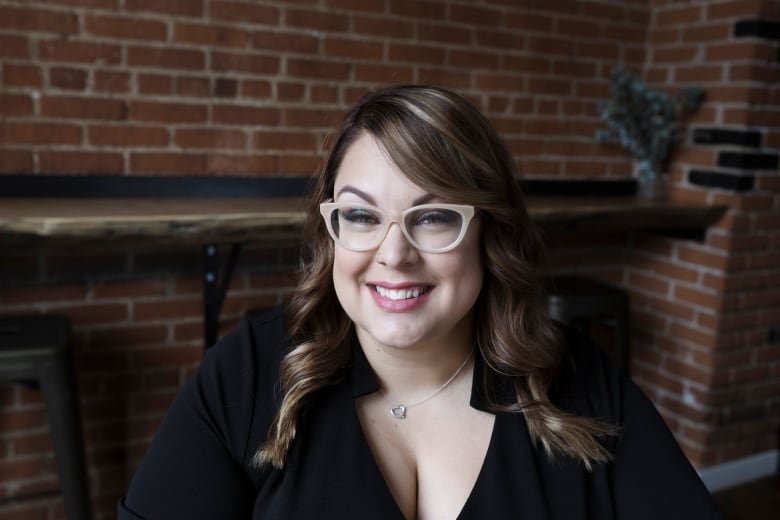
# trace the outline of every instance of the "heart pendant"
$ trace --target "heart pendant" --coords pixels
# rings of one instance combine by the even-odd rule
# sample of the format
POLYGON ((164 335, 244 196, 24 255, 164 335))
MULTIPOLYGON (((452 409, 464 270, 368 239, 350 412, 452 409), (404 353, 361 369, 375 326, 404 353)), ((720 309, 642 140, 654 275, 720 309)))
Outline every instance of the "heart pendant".
POLYGON ((403 404, 399 404, 393 407, 392 407, 390 412, 393 417, 397 419, 402 419, 406 418, 406 408, 403 404))

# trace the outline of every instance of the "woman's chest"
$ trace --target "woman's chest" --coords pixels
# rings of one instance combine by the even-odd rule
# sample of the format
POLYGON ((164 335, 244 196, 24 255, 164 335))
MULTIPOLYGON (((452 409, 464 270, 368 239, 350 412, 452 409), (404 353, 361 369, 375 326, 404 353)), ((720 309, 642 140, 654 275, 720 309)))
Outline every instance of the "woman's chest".
MULTIPOLYGON (((309 408, 302 419, 284 471, 273 471, 259 488, 253 518, 318 519, 383 519, 404 520, 407 510, 404 505, 406 491, 392 491, 403 478, 415 480, 417 507, 426 508, 425 498, 450 493, 459 503, 449 506, 454 513, 445 518, 533 518, 537 520, 572 520, 601 517, 589 515, 583 503, 590 501, 588 479, 576 465, 571 467, 565 462, 547 463, 533 447, 523 419, 518 415, 497 415, 487 434, 488 440, 481 454, 475 442, 473 453, 469 452, 469 443, 452 443, 442 440, 430 446, 434 453, 397 464, 401 469, 394 472, 386 462, 410 457, 399 445, 388 442, 383 448, 376 448, 389 440, 380 432, 363 431, 351 393, 334 389, 309 408), (470 476, 457 475, 465 470, 470 476), (467 463, 457 458, 471 458, 467 463)), ((441 428, 441 438, 459 438, 469 434, 441 428)), ((425 518, 425 509, 416 510, 406 518, 425 518)))

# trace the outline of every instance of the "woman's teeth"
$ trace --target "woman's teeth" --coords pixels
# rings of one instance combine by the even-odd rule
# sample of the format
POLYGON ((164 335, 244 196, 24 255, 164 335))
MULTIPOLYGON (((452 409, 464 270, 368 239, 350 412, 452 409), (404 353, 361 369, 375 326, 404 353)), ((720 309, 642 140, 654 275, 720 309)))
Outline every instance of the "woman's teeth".
POLYGON ((374 286, 377 293, 386 298, 393 300, 400 300, 414 298, 418 297, 426 291, 425 287, 419 287, 407 289, 389 289, 378 286, 374 286))

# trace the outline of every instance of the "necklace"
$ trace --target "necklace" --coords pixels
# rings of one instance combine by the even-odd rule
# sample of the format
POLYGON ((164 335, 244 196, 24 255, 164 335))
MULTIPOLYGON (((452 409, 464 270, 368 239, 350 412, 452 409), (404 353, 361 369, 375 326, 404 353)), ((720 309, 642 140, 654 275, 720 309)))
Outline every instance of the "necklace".
POLYGON ((392 399, 381 389, 380 390, 381 395, 389 402, 392 404, 390 411, 391 416, 397 419, 405 419, 406 415, 407 409, 421 404, 433 398, 446 388, 458 375, 464 368, 471 357, 473 350, 472 350, 457 369, 453 373, 442 385, 429 395, 422 399, 411 404, 402 404, 392 399))

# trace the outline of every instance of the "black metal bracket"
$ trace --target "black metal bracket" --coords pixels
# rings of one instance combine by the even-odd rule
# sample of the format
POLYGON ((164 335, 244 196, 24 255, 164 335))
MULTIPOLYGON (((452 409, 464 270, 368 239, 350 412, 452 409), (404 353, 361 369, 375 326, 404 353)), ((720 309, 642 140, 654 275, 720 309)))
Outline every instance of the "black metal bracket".
POLYGON ((223 271, 219 273, 218 245, 214 244, 208 244, 203 247, 203 305, 204 341, 204 352, 213 346, 217 340, 219 324, 219 319, 222 307, 232 276, 236 261, 241 249, 241 244, 232 244, 223 271))

